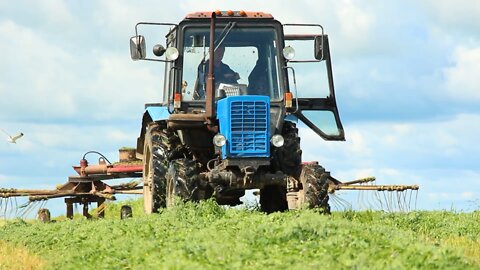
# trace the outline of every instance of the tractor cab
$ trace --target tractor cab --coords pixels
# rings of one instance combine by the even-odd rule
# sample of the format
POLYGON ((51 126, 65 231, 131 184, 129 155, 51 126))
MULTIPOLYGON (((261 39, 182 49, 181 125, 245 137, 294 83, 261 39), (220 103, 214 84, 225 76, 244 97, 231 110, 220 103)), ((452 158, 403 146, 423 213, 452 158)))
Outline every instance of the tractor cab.
MULTIPOLYGON (((228 23, 224 25, 218 23, 215 32, 214 57, 214 64, 215 94, 217 99, 230 96, 249 95, 261 95, 268 96, 271 100, 278 101, 283 98, 280 80, 282 75, 278 61, 278 32, 273 25, 266 25, 258 26, 254 24, 228 23)), ((200 27, 196 25, 185 26, 183 33, 183 57, 181 86, 182 84, 182 101, 187 102, 199 100, 204 102, 209 64, 209 50, 210 44, 208 43, 209 31, 209 26, 200 27)))

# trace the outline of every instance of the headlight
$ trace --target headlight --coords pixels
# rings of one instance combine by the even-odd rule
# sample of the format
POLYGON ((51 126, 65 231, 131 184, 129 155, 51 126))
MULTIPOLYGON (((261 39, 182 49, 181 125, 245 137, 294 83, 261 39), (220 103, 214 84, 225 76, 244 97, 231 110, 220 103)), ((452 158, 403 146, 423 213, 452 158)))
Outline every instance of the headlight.
POLYGON ((284 139, 282 135, 276 134, 277 135, 273 135, 271 139, 271 143, 276 147, 282 147, 284 144, 284 139))
POLYGON ((168 47, 165 52, 165 56, 168 61, 172 61, 176 60, 179 56, 179 52, 178 52, 177 48, 173 47, 168 47))
POLYGON ((293 47, 289 46, 288 46, 283 49, 283 54, 284 58, 288 60, 292 60, 293 59, 295 55, 295 51, 293 47))
POLYGON ((213 138, 213 142, 215 146, 220 147, 224 146, 226 143, 226 139, 224 135, 220 134, 216 134, 213 138))

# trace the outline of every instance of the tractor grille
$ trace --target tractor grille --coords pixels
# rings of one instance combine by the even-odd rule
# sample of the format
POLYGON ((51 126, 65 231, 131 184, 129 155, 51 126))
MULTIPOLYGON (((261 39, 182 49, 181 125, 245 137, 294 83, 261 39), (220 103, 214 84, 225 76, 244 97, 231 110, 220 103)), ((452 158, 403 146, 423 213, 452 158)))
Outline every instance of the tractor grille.
POLYGON ((269 144, 268 135, 269 124, 268 119, 269 109, 268 102, 261 100, 251 100, 247 101, 232 101, 230 105, 231 120, 230 125, 230 132, 231 136, 229 153, 240 156, 242 155, 257 154, 267 153, 269 144))

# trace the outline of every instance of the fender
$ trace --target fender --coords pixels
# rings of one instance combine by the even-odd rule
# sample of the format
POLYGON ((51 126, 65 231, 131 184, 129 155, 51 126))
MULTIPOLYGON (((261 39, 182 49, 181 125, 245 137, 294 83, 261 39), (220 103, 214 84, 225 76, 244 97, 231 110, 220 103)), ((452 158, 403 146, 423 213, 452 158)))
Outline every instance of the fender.
POLYGON ((148 106, 148 104, 142 118, 142 123, 140 135, 137 139, 136 156, 137 158, 142 159, 143 156, 144 140, 147 125, 152 122, 165 121, 169 118, 170 114, 168 107, 164 106, 148 106))
POLYGON ((151 120, 154 121, 166 120, 169 118, 170 114, 169 110, 168 112, 168 107, 164 106, 147 106, 146 109, 145 114, 147 114, 149 115, 151 120))

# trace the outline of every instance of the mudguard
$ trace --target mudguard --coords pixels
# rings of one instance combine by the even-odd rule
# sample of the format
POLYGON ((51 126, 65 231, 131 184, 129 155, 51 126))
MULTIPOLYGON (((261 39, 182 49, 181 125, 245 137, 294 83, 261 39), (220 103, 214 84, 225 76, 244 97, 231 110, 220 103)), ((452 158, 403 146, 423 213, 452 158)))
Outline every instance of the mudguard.
POLYGON ((136 149, 137 155, 136 153, 137 158, 141 158, 143 154, 143 148, 145 133, 147 125, 151 122, 162 121, 169 119, 170 113, 167 106, 147 106, 144 114, 142 120, 142 125, 140 135, 137 139, 137 151, 136 149))
POLYGON ((166 120, 169 118, 170 114, 169 110, 168 112, 168 107, 164 106, 151 106, 146 108, 146 112, 150 117, 152 121, 155 121, 166 120))

